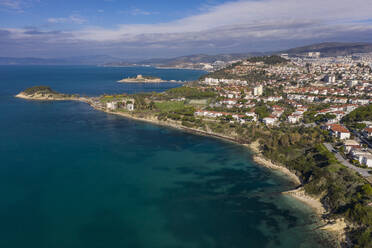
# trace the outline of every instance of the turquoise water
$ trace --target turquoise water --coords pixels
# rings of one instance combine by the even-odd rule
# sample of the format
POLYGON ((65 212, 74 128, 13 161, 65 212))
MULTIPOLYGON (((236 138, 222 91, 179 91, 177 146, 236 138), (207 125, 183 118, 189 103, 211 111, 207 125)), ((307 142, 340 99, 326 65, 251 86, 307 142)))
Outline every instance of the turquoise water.
POLYGON ((58 91, 91 95, 122 92, 161 91, 178 85, 170 84, 117 84, 116 80, 139 73, 160 76, 167 79, 190 80, 198 78, 204 72, 175 70, 158 70, 150 68, 52 67, 17 67, 0 67, 0 247, 8 248, 118 248, 179 248, 312 247, 327 247, 319 234, 312 230, 316 226, 314 214, 304 205, 292 199, 283 196, 279 193, 293 186, 285 177, 262 168, 253 163, 249 151, 237 145, 207 137, 198 136, 171 129, 134 121, 96 111, 84 103, 68 102, 34 102, 13 98, 14 94, 32 85, 49 85, 58 91))

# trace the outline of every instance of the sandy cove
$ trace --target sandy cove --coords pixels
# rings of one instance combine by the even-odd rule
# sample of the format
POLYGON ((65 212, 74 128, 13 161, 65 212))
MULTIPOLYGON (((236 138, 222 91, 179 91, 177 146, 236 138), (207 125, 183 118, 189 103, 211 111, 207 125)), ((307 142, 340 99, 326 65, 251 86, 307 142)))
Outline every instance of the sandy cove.
POLYGON ((253 158, 256 163, 261 165, 270 169, 278 170, 286 175, 297 185, 296 189, 284 192, 282 194, 290 196, 304 203, 313 209, 316 214, 321 217, 323 224, 319 229, 327 231, 333 234, 333 235, 338 241, 345 242, 346 240, 346 229, 348 226, 344 218, 336 219, 331 219, 325 218, 327 211, 321 202, 321 197, 314 197, 306 193, 298 176, 287 168, 285 166, 276 164, 269 160, 264 157, 263 156, 260 150, 259 140, 247 145, 255 154, 253 158))
POLYGON ((260 150, 260 146, 259 141, 256 141, 252 143, 248 145, 247 145, 254 153, 253 159, 256 163, 268 168, 280 171, 281 172, 288 176, 290 180, 294 182, 297 186, 301 186, 301 182, 299 178, 296 174, 285 167, 281 165, 276 164, 269 160, 264 157, 263 156, 260 150))
POLYGON ((127 118, 139 121, 146 122, 162 126, 174 128, 188 132, 201 135, 213 137, 243 145, 248 148, 254 153, 253 160, 260 165, 267 168, 277 170, 288 176, 288 178, 297 185, 296 189, 284 192, 283 194, 288 195, 304 203, 313 209, 315 213, 321 217, 323 224, 320 229, 325 230, 332 233, 339 241, 344 242, 346 239, 346 233, 345 228, 348 226, 344 219, 338 219, 332 220, 324 218, 324 216, 327 212, 320 200, 320 198, 315 198, 307 194, 301 186, 302 184, 298 176, 283 165, 279 165, 274 163, 263 156, 260 147, 259 141, 256 141, 250 144, 242 144, 237 141, 235 137, 223 135, 209 131, 186 127, 181 125, 175 121, 160 121, 154 116, 143 118, 145 117, 137 117, 130 113, 109 111, 109 110, 95 106, 90 98, 79 97, 77 98, 55 98, 32 96, 31 97, 20 93, 15 97, 31 100, 49 101, 58 100, 70 100, 79 101, 87 103, 95 109, 109 114, 118 115, 127 118))

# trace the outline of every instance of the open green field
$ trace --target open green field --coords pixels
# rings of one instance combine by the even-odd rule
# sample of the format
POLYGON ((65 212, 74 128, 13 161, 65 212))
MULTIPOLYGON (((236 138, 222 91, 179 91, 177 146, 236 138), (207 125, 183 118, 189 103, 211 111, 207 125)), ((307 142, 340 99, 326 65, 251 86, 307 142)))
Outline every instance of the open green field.
POLYGON ((179 110, 184 108, 185 106, 184 102, 164 101, 166 102, 156 102, 155 104, 156 108, 163 112, 167 112, 179 110))
POLYGON ((102 96, 100 99, 101 102, 104 103, 110 102, 113 101, 117 101, 126 99, 127 97, 123 95, 105 95, 107 96, 102 96))

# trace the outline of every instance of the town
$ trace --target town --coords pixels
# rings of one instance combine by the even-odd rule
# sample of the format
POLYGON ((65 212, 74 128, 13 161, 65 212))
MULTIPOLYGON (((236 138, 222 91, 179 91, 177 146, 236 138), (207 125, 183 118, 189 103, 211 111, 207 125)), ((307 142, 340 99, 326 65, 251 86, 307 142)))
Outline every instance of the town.
MULTIPOLYGON (((252 58, 244 61, 237 61, 207 75, 200 80, 184 87, 192 87, 201 92, 214 92, 215 98, 207 100, 203 99, 187 101, 185 97, 166 99, 170 102, 179 102, 188 103, 195 107, 194 116, 208 122, 222 120, 242 125, 249 123, 261 123, 269 128, 282 125, 293 126, 318 126, 329 133, 333 138, 332 143, 326 144, 330 151, 339 156, 344 165, 354 169, 363 176, 367 178, 371 176, 367 169, 372 167, 372 121, 362 121, 356 127, 344 121, 345 117, 359 107, 368 105, 372 103, 372 56, 368 54, 359 54, 348 56, 331 58, 327 57, 323 58, 319 52, 311 52, 301 56, 289 57, 286 53, 278 56, 252 58)), ((113 111, 123 108, 127 111, 134 111, 136 105, 134 99, 116 99, 111 101, 106 97, 104 101, 98 102, 104 108, 113 111)), ((164 105, 164 100, 158 97, 152 98, 153 104, 164 105)))

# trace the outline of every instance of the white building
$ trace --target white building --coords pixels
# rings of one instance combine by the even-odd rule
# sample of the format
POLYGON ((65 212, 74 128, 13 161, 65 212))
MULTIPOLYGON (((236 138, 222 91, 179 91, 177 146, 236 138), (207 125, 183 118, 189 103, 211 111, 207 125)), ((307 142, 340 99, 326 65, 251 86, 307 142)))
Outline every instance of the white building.
POLYGON ((288 118, 288 122, 292 124, 296 124, 297 123, 301 120, 302 116, 303 115, 291 114, 293 115, 289 115, 288 118))
POLYGON ((244 114, 248 117, 252 117, 252 121, 256 122, 257 120, 257 116, 255 112, 248 112, 244 114))
POLYGON ((127 103, 126 106, 127 110, 130 111, 134 111, 134 104, 132 103, 127 103))
POLYGON ((361 164, 365 165, 369 167, 372 167, 372 154, 367 154, 362 156, 362 160, 361 164))
POLYGON ((371 138, 372 136, 372 128, 365 128, 363 131, 364 136, 368 138, 371 138))
POLYGON ((116 102, 107 102, 106 104, 106 108, 110 110, 116 110, 118 107, 118 103, 116 102))
POLYGON ((215 118, 220 117, 224 115, 224 113, 212 111, 200 110, 198 111, 196 111, 195 114, 197 116, 202 116, 211 118, 215 118))
POLYGON ((350 139, 351 135, 347 128, 339 124, 331 124, 330 126, 329 124, 329 129, 330 129, 333 135, 342 140, 346 139, 350 139))
POLYGON ((350 153, 352 149, 360 149, 361 147, 359 143, 357 141, 353 140, 345 140, 344 143, 344 149, 346 154, 350 153))
POLYGON ((256 96, 261 96, 263 93, 263 86, 261 85, 254 87, 253 91, 253 95, 256 96))
POLYGON ((275 117, 271 116, 269 117, 267 117, 263 119, 263 123, 266 125, 270 126, 274 125, 277 120, 275 117))
POLYGON ((211 78, 205 78, 204 82, 205 80, 205 84, 206 83, 210 85, 219 85, 220 80, 219 79, 211 78))

